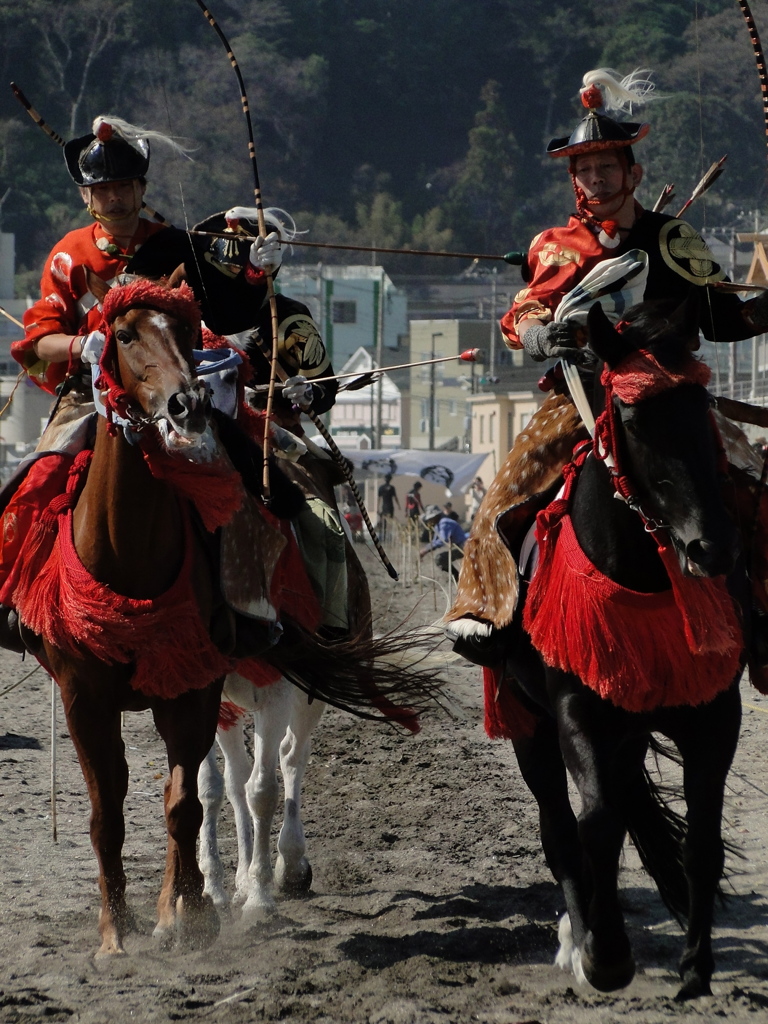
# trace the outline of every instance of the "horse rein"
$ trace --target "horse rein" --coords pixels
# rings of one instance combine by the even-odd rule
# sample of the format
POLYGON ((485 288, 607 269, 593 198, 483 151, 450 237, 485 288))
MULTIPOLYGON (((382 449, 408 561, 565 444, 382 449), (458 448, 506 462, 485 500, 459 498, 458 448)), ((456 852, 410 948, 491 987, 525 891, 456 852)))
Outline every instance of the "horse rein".
POLYGON ((626 503, 640 518, 647 533, 654 533, 661 529, 669 529, 669 524, 648 515, 643 508, 627 477, 618 468, 615 456, 615 443, 611 445, 607 443, 609 437, 615 439, 615 416, 608 410, 613 408, 612 394, 609 389, 606 393, 606 403, 603 424, 603 429, 599 429, 576 365, 560 359, 559 365, 575 406, 591 438, 591 442, 582 442, 582 445, 590 444, 595 458, 604 463, 610 473, 614 488, 614 497, 626 503))

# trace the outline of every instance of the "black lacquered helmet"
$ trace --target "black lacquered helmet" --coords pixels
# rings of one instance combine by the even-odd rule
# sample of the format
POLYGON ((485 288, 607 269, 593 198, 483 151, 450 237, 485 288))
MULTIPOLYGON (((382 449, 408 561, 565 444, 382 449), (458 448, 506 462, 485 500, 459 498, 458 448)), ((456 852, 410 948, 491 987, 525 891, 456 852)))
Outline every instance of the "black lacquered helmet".
MULTIPOLYGON (((226 211, 213 214, 194 226, 195 230, 226 233, 226 238, 211 237, 206 244, 204 259, 226 275, 235 276, 247 265, 253 237, 259 235, 258 213, 255 207, 235 206, 226 211)), ((278 207, 268 207, 263 210, 266 234, 276 231, 282 242, 290 242, 297 234, 295 222, 288 212, 278 207)))
POLYGON ((653 89, 652 84, 646 79, 639 77, 646 72, 635 72, 619 82, 606 68, 584 75, 584 86, 581 90, 581 103, 589 112, 568 137, 552 139, 545 150, 552 157, 573 157, 584 153, 628 147, 646 136, 651 126, 647 123, 616 121, 605 113, 597 113, 600 108, 622 111, 629 105, 647 102, 653 89))
POLYGON ((552 139, 547 148, 547 154, 554 157, 579 155, 588 152, 628 147, 645 136, 651 128, 648 123, 618 122, 607 116, 598 114, 595 110, 590 110, 588 116, 581 121, 569 137, 552 139))
POLYGON ((64 145, 64 154, 69 174, 77 185, 84 186, 145 177, 149 167, 150 149, 148 140, 135 135, 128 139, 117 126, 102 118, 97 118, 94 124, 94 132, 72 140, 64 145))
POLYGON ((236 276, 247 264, 252 238, 243 236, 257 236, 259 233, 257 219, 241 218, 235 219, 227 218, 228 210, 211 215, 193 226, 195 230, 227 233, 227 238, 210 237, 206 246, 205 259, 229 276, 236 276))

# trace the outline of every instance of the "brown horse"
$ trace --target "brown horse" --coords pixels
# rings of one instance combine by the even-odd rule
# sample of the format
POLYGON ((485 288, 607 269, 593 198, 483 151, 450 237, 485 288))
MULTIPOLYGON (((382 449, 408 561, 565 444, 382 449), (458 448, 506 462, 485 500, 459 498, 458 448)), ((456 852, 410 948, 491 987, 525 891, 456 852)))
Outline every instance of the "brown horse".
MULTIPOLYGON (((185 947, 202 948, 214 941, 220 924, 194 855, 203 815, 197 788, 198 770, 214 742, 224 675, 260 658, 310 697, 367 718, 394 721, 415 732, 418 712, 432 704, 444 685, 425 656, 432 642, 407 635, 372 638, 368 618, 343 642, 318 638, 300 613, 299 569, 294 562, 286 596, 278 592, 283 640, 274 647, 252 632, 245 654, 222 600, 215 547, 206 539, 250 501, 264 538, 271 530, 283 542, 293 534, 267 526, 268 514, 258 503, 254 467, 261 467, 261 450, 221 413, 213 425, 210 398, 195 369, 193 346, 200 333, 200 311, 187 285, 172 289, 139 279, 103 295, 103 328, 106 338, 96 383, 106 415, 99 418, 93 448, 79 453, 70 467, 65 492, 54 498, 30 530, 13 599, 25 631, 43 639, 38 655, 60 685, 68 723, 92 801, 91 838, 100 868, 102 955, 123 952, 123 936, 130 926, 121 853, 125 833, 123 813, 128 777, 120 726, 122 711, 150 709, 168 752, 169 774, 165 794, 168 852, 154 936, 185 947), (210 638, 217 634, 221 648, 238 652, 225 656, 210 638)), ((289 518, 303 506, 303 493, 278 472, 273 475, 271 514, 289 518)), ((248 559, 269 555, 268 539, 248 549, 248 559)))
POLYGON ((199 313, 190 293, 177 292, 173 303, 155 302, 149 293, 127 300, 124 289, 112 289, 104 305, 110 354, 101 371, 109 376, 108 407, 121 413, 126 429, 116 429, 107 418, 99 417, 93 452, 84 483, 70 474, 70 507, 60 514, 55 532, 59 562, 74 576, 90 604, 81 606, 70 579, 47 584, 61 603, 57 607, 34 589, 43 577, 56 575, 48 563, 28 584, 18 610, 25 625, 43 636, 43 655, 59 685, 68 723, 91 799, 91 841, 98 860, 102 901, 100 916, 101 955, 123 953, 123 937, 132 924, 125 897, 126 880, 121 855, 125 832, 123 805, 129 779, 121 731, 121 712, 150 709, 167 749, 169 773, 164 798, 168 845, 155 937, 188 948, 203 948, 216 938, 220 925, 211 899, 203 893, 203 879, 196 862, 196 842, 203 815, 197 792, 197 772, 214 740, 225 666, 207 636, 215 586, 208 560, 190 525, 185 501, 171 482, 152 474, 142 439, 151 433, 169 459, 196 453, 207 433, 210 401, 196 374, 192 351, 199 329, 199 313), (171 664, 176 657, 173 632, 193 621, 199 672, 171 694, 166 674, 153 685, 151 663, 140 683, 134 652, 159 650, 171 664), (110 646, 110 622, 80 627, 73 620, 89 621, 101 606, 132 622, 131 640, 100 657, 93 652, 110 646), (163 619, 162 596, 178 588, 181 574, 191 597, 183 606, 186 619, 163 619))

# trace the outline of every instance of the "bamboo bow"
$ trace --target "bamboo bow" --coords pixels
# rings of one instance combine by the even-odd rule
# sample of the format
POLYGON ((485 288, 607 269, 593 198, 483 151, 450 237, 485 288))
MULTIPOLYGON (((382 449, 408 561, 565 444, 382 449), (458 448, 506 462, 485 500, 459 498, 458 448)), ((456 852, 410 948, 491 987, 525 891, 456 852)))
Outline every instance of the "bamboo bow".
MULTIPOLYGON (((240 89, 242 107, 247 126, 249 139, 249 153, 254 179, 254 195, 259 232, 262 237, 266 237, 266 231, 256 155, 255 143, 248 100, 240 68, 231 47, 219 25, 202 0, 195 0, 225 48, 231 65, 236 75, 240 89)), ((269 501, 270 489, 268 458, 270 443, 269 429, 271 420, 274 396, 278 377, 283 381, 287 376, 278 361, 278 315, 272 275, 266 272, 267 289, 272 325, 272 346, 270 354, 270 377, 265 420, 264 441, 263 489, 265 501, 269 501)), ((310 409, 307 414, 322 436, 349 483, 375 547, 390 577, 397 581, 398 575, 386 554, 374 528, 346 459, 342 455, 320 417, 310 409)), ((259 345, 264 344, 256 333, 253 338, 259 345)))

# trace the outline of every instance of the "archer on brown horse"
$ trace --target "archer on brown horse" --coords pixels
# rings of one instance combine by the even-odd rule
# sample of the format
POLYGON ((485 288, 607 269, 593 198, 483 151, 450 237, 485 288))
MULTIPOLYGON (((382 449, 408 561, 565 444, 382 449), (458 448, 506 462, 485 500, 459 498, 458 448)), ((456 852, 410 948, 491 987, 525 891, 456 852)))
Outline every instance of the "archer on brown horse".
POLYGON ((163 468, 175 459, 183 464, 200 456, 209 435, 210 401, 196 373, 192 352, 199 329, 199 311, 188 288, 168 293, 145 284, 113 289, 103 302, 107 341, 102 363, 109 413, 122 416, 123 430, 99 416, 93 449, 74 458, 66 493, 49 506, 32 531, 14 601, 25 626, 43 638, 42 656, 60 686, 64 708, 91 800, 91 841, 98 860, 102 901, 100 917, 101 954, 123 953, 123 939, 132 922, 125 900, 126 881, 121 855, 125 832, 123 805, 129 778, 120 726, 122 711, 150 709, 167 749, 169 773, 164 797, 168 839, 166 868, 158 908, 156 936, 189 947, 205 947, 218 936, 218 918, 196 863, 196 841, 203 814, 197 794, 197 772, 215 738, 222 682, 229 664, 208 637, 215 588, 209 560, 192 528, 188 504, 163 468))
MULTIPOLYGON (((125 831, 122 809, 129 779, 120 728, 122 711, 150 709, 168 751, 169 775, 165 791, 168 850, 155 937, 199 949, 215 940, 220 923, 196 862, 196 844, 203 814, 197 791, 198 768, 214 742, 224 675, 233 671, 261 687, 282 676, 314 698, 364 717, 389 720, 416 732, 418 711, 432 703, 443 684, 428 664, 419 668, 418 639, 411 636, 372 638, 367 617, 356 634, 326 642, 315 634, 321 611, 288 520, 304 507, 304 494, 273 466, 270 509, 265 508, 255 477, 263 462, 245 409, 242 426, 213 406, 193 346, 201 334, 199 307, 186 283, 172 290, 143 279, 104 293, 102 329, 106 339, 93 385, 97 406, 102 405, 92 449, 42 454, 4 512, 3 524, 26 538, 18 560, 4 570, 3 592, 17 612, 25 639, 59 684, 70 729, 92 802, 91 837, 100 868, 102 954, 120 953, 131 922, 125 899, 126 882, 121 857, 125 831), (218 529, 236 529, 243 516, 249 521, 235 553, 254 589, 255 604, 272 608, 265 626, 256 615, 243 635, 223 595, 225 559, 218 529)), ((216 348, 221 341, 207 333, 204 345, 216 348)))

